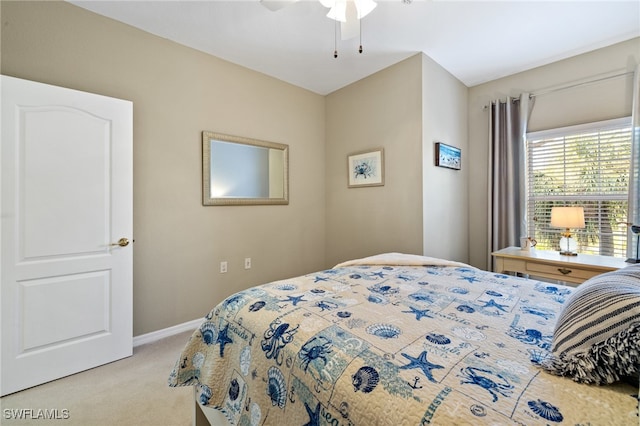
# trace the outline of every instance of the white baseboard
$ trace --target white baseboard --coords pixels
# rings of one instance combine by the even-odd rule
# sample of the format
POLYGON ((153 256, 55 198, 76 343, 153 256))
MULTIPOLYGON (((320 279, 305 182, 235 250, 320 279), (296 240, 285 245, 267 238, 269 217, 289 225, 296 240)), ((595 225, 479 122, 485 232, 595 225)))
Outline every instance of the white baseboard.
POLYGON ((168 337, 187 331, 193 331, 203 322, 203 318, 199 318, 194 320, 156 331, 133 337, 133 346, 134 348, 141 345, 154 342, 164 338, 168 337))

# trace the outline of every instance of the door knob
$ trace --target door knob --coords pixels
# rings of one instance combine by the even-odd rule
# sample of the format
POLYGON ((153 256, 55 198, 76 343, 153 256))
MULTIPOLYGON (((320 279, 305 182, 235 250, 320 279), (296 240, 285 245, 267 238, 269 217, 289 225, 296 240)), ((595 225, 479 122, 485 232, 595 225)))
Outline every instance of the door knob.
POLYGON ((129 242, 130 241, 126 238, 120 238, 117 243, 110 244, 110 246, 117 246, 124 247, 128 246, 129 242))

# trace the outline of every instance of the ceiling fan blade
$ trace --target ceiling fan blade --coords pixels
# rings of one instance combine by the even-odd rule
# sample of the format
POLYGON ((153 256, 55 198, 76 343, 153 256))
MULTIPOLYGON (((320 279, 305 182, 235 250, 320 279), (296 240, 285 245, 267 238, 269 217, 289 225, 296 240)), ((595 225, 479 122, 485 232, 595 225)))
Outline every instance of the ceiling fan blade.
POLYGON ((276 11, 281 9, 285 7, 298 1, 299 0, 260 0, 260 3, 268 9, 272 11, 276 11))

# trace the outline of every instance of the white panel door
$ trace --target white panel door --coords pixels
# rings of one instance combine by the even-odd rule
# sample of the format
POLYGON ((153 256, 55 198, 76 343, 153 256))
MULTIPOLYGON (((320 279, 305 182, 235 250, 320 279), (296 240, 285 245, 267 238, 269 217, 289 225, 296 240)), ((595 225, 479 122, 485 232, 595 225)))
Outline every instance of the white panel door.
POLYGON ((0 89, 2 107, 0 165, 0 371, 0 395, 4 395, 126 357, 132 354, 132 122, 132 102, 4 76, 1 76, 0 89))

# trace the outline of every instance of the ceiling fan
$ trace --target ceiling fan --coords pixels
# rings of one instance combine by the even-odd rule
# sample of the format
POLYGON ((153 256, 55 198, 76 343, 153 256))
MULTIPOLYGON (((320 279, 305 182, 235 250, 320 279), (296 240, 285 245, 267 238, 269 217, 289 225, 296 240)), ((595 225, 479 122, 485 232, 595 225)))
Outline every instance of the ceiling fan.
MULTIPOLYGON (((360 20, 372 11, 377 5, 374 0, 318 0, 323 6, 330 9, 326 16, 341 23, 341 39, 345 40, 353 38, 360 34, 360 20)), ((300 0, 260 0, 261 4, 273 12, 300 0)))

